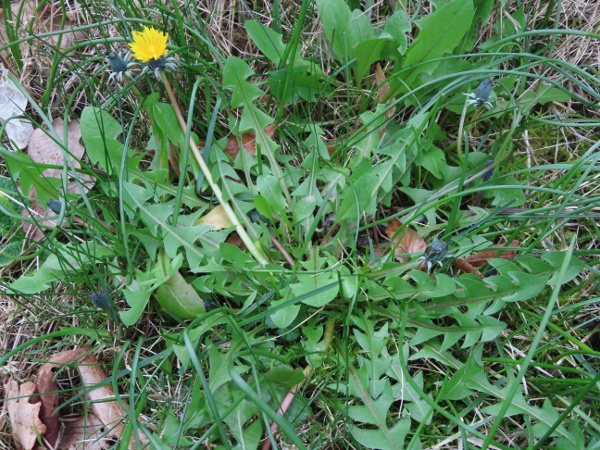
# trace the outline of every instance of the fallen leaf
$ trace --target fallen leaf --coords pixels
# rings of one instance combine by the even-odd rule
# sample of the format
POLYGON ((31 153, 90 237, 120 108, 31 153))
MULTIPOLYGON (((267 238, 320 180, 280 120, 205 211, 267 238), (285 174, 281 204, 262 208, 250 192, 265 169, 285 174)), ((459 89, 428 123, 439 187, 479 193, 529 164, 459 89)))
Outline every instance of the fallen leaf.
POLYGON ((22 118, 15 118, 24 115, 28 104, 28 101, 13 81, 8 78, 9 71, 0 64, 0 123, 5 123, 5 131, 10 143, 14 150, 22 149, 26 147, 33 132, 33 126, 29 120, 22 118))
MULTIPOLYGON (((22 221, 22 228, 27 238, 37 242, 42 241, 45 237, 43 226, 50 227, 54 227, 58 224, 56 219, 46 220, 47 217, 57 216, 56 214, 50 210, 45 208, 37 201, 32 201, 30 206, 26 209, 23 209, 20 213, 21 216, 25 218, 35 218, 36 223, 31 223, 28 221, 22 221)), ((31 196, 32 198, 36 198, 35 194, 35 187, 32 187, 31 196)))
MULTIPOLYGON (((124 428, 122 421, 127 416, 125 412, 118 401, 114 400, 115 396, 112 386, 108 385, 97 386, 107 378, 95 356, 91 353, 82 358, 84 354, 91 351, 90 347, 84 346, 74 350, 62 352, 52 357, 47 364, 50 367, 46 370, 52 370, 74 361, 80 373, 82 382, 86 389, 86 394, 90 401, 92 411, 95 415, 107 428, 102 438, 108 440, 117 439, 123 434, 124 428)), ((136 449, 135 437, 131 437, 129 448, 136 449)), ((147 442, 144 436, 140 436, 141 442, 147 442)), ((127 405, 125 401, 122 402, 127 405)))
POLYGON ((197 220, 196 225, 208 225, 213 226, 214 230, 226 229, 233 225, 225 211, 222 205, 219 204, 210 211, 197 220))
MULTIPOLYGON (((101 424, 100 434, 97 433, 97 421, 92 427, 85 428, 86 441, 91 434, 96 437, 95 442, 99 442, 98 446, 88 447, 87 441, 84 448, 100 449, 112 446, 124 433, 123 421, 127 415, 116 398, 111 385, 101 385, 107 378, 88 345, 73 350, 62 352, 52 356, 40 369, 35 383, 27 382, 22 385, 19 393, 17 382, 11 381, 5 388, 11 423, 15 440, 24 450, 31 450, 36 443, 38 434, 53 433, 59 419, 59 413, 56 409, 59 401, 58 387, 53 379, 57 370, 68 364, 73 364, 79 371, 86 395, 91 404, 91 412, 101 424), (41 393, 33 399, 28 398, 36 392, 41 393), (34 404, 29 402, 34 399, 38 401, 34 404), (13 397, 25 396, 18 399, 13 397)), ((141 432, 138 436, 141 447, 136 444, 136 436, 131 436, 128 446, 129 449, 145 448, 149 441, 141 432)), ((58 441, 56 448, 62 449, 66 447, 58 441)), ((82 448, 69 443, 69 449, 82 448)), ((127 402, 122 402, 127 408, 127 402)))
MULTIPOLYGON (((256 156, 256 134, 252 131, 253 132, 242 133, 241 138, 242 146, 246 149, 251 156, 256 156)), ((239 138, 235 136, 228 137, 228 143, 224 151, 226 153, 234 160, 237 156, 240 149, 239 138)), ((273 137, 276 127, 275 125, 269 125, 264 128, 266 134, 269 138, 273 137)))
POLYGON ((104 423, 91 412, 85 417, 79 417, 72 420, 63 420, 64 430, 59 447, 60 449, 75 450, 104 450, 113 446, 113 442, 104 438, 104 423))
MULTIPOLYGON (((64 121, 60 118, 55 118, 52 125, 61 142, 57 142, 48 133, 40 128, 35 129, 32 133, 27 151, 28 155, 36 162, 42 164, 60 166, 60 168, 45 169, 41 176, 61 179, 63 176, 63 169, 65 153, 70 159, 69 170, 71 164, 76 169, 80 169, 82 164, 78 161, 82 159, 85 153, 85 148, 81 142, 81 131, 78 121, 71 121, 67 126, 67 142, 64 144, 64 121)), ((78 177, 82 183, 82 188, 84 192, 88 192, 92 185, 93 178, 87 174, 77 173, 78 177)), ((79 193, 79 189, 76 181, 72 178, 67 185, 67 193, 79 193)))
POLYGON ((378 62, 375 66, 374 77, 374 83, 375 87, 378 87, 377 92, 378 103, 383 103, 390 89, 384 73, 380 64, 378 62))
POLYGON ((41 406, 39 417, 46 427, 46 432, 44 437, 50 446, 55 447, 60 431, 60 416, 57 410, 59 403, 59 387, 57 383, 54 379, 55 373, 55 365, 46 363, 40 369, 36 377, 35 383, 40 394, 41 406))
POLYGON ((36 385, 32 382, 25 382, 19 387, 16 381, 10 380, 4 387, 7 408, 10 420, 15 443, 18 449, 31 450, 38 443, 38 435, 44 435, 46 432, 46 427, 39 418, 39 415, 42 404, 39 400, 35 403, 31 403, 31 397, 36 391, 36 385))
POLYGON ((452 262, 453 264, 464 272, 467 273, 471 273, 481 278, 484 278, 479 270, 478 270, 464 258, 454 258, 452 262))
MULTIPOLYGON (((394 255, 403 255, 413 253, 419 253, 424 252, 426 245, 425 241, 421 238, 417 232, 407 227, 403 231, 398 234, 396 234, 402 225, 402 222, 395 218, 390 220, 386 229, 385 232, 388 237, 392 242, 392 246, 394 249, 394 255)), ((397 256, 398 261, 405 263, 410 261, 410 257, 402 256, 397 256)))
MULTIPOLYGON (((384 103, 388 95, 390 89, 389 84, 383 71, 380 64, 378 62, 375 67, 374 76, 374 83, 376 87, 378 86, 377 93, 378 103, 384 103)), ((395 106, 385 112, 385 118, 388 122, 395 114, 396 109, 395 106)), ((385 132, 385 128, 382 127, 379 131, 379 137, 381 138, 385 132)), ((389 107, 394 101, 394 99, 390 99, 386 102, 389 107)))
MULTIPOLYGON (((479 267, 483 266, 487 264, 488 259, 493 258, 498 258, 511 259, 516 256, 516 250, 502 250, 497 248, 493 250, 484 250, 468 256, 464 258, 470 265, 474 266, 479 267)), ((519 247, 519 240, 515 240, 505 247, 519 247)))
POLYGON ((230 235, 226 241, 226 243, 237 246, 239 248, 243 250, 247 250, 246 249, 245 245, 242 240, 239 236, 237 232, 233 232, 231 236, 230 235))
MULTIPOLYGON (((40 128, 35 129, 32 133, 27 151, 32 160, 38 163, 48 165, 63 166, 65 153, 71 162, 68 166, 77 169, 81 168, 80 161, 85 153, 85 149, 81 142, 81 133, 79 122, 71 121, 67 126, 67 142, 63 145, 64 127, 64 122, 60 117, 53 121, 53 127, 61 140, 60 144, 45 131, 40 128)), ((32 204, 30 208, 21 210, 21 216, 26 218, 31 217, 36 219, 38 225, 23 221, 23 229, 28 237, 35 241, 41 241, 44 237, 43 227, 53 227, 57 225, 57 220, 45 220, 46 217, 56 216, 56 213, 36 201, 38 197, 34 186, 30 193, 32 204)), ((93 186, 93 178, 86 174, 78 173, 78 177, 81 183, 72 178, 67 183, 67 193, 87 193, 93 186)), ((62 168, 48 168, 42 173, 41 177, 61 179, 64 172, 62 168)))

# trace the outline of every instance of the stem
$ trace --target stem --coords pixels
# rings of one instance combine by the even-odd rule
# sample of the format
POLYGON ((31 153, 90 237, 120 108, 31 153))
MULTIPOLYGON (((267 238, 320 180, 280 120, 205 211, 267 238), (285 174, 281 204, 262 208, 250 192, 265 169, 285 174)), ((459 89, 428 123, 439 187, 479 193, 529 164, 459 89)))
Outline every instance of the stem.
POLYGON ((457 140, 457 154, 459 161, 463 162, 462 145, 462 136, 467 108, 468 108, 468 97, 465 101, 465 102, 461 116, 458 133, 457 140))
MULTIPOLYGON (((229 219, 235 227, 236 231, 247 248, 257 261, 263 266, 269 263, 268 261, 255 244, 247 233, 231 207, 224 199, 220 189, 213 179, 210 171, 202 155, 192 138, 190 136, 190 147, 203 173, 207 182, 225 211, 229 219)), ((186 128, 186 124, 176 100, 170 83, 164 71, 161 74, 161 78, 165 86, 170 102, 173 107, 180 125, 185 134, 186 128)))

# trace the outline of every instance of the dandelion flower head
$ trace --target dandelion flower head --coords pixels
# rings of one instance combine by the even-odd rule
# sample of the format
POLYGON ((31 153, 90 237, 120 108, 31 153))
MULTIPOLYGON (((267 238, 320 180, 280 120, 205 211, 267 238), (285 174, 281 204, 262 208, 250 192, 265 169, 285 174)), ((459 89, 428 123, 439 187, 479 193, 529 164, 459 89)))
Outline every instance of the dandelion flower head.
POLYGON ((135 58, 143 62, 149 62, 155 60, 159 60, 167 54, 167 45, 168 35, 153 28, 144 27, 143 31, 139 32, 135 31, 132 32, 133 38, 133 42, 128 44, 135 58))
POLYGON ((125 75, 126 76, 133 79, 133 76, 130 69, 135 63, 128 62, 131 55, 130 51, 123 58, 121 55, 111 51, 107 58, 110 65, 112 69, 112 72, 109 77, 109 80, 114 79, 118 82, 122 83, 125 75))

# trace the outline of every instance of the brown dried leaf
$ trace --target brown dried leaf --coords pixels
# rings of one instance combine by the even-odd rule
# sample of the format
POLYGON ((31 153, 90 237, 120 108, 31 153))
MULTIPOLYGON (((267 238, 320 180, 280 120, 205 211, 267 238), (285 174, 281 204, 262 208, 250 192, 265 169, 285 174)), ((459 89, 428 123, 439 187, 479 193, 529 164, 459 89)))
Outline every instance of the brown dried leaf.
MULTIPOLYGON (((424 251, 426 247, 425 241, 419 236, 417 232, 407 227, 400 233, 396 235, 397 230, 403 225, 402 222, 394 218, 389 222, 385 232, 389 239, 392 240, 392 247, 393 245, 395 255, 401 255, 409 253, 420 253, 424 251)), ((410 261, 410 257, 400 256, 397 259, 401 262, 405 263, 410 261)))
MULTIPOLYGON (((117 400, 107 401, 109 399, 114 399, 115 395, 111 386, 96 386, 107 378, 93 354, 89 354, 79 362, 78 367, 83 383, 90 390, 86 392, 92 404, 92 411, 110 430, 107 434, 108 437, 117 438, 123 434, 124 427, 122 421, 127 415, 117 400)), ((133 449, 137 449, 135 436, 132 435, 128 448, 133 449)), ((144 434, 140 433, 139 438, 142 445, 146 445, 148 441, 144 434)), ((84 346, 79 349, 82 353, 90 351, 90 347, 84 346)), ((127 408, 127 402, 123 401, 127 408)))
MULTIPOLYGON (((22 228, 28 238, 34 241, 38 242, 44 239, 45 235, 41 226, 47 226, 52 227, 56 226, 57 222, 55 219, 51 220, 45 220, 46 217, 57 216, 54 212, 45 208, 37 201, 32 201, 31 205, 28 209, 24 209, 19 213, 22 217, 27 218, 34 217, 40 226, 36 225, 36 224, 24 221, 22 223, 22 228)), ((31 193, 32 198, 36 198, 35 193, 35 187, 33 187, 31 193)))
POLYGON ((237 246, 239 248, 243 250, 247 250, 246 249, 245 245, 242 240, 239 236, 237 232, 233 232, 231 236, 230 235, 226 241, 226 243, 237 246))
MULTIPOLYGON (((253 132, 242 133, 241 138, 242 146, 246 149, 251 156, 256 156, 256 134, 252 131, 253 132)), ((233 136, 228 138, 228 142, 227 146, 224 150, 232 159, 236 158, 239 152, 240 148, 238 137, 233 136)), ((276 126, 272 124, 265 127, 264 131, 269 138, 273 137, 276 127, 276 126)))
MULTIPOLYGON (((496 249, 494 250, 484 250, 468 256, 464 258, 470 265, 478 267, 482 266, 487 264, 488 259, 493 258, 498 258, 511 259, 516 256, 516 250, 500 250, 496 249)), ((519 241, 514 239, 509 245, 505 245, 505 247, 519 247, 519 241)))
POLYGON ((389 92, 389 84, 386 79, 385 75, 380 64, 378 62, 375 67, 374 75, 375 81, 375 87, 379 87, 377 91, 377 96, 379 104, 385 102, 385 98, 389 92))
POLYGON ((39 415, 42 404, 37 398, 30 398, 36 391, 36 385, 32 382, 25 382, 19 387, 16 381, 10 380, 4 387, 6 402, 14 439, 18 449, 28 450, 32 450, 37 443, 38 435, 44 435, 46 432, 46 427, 39 418, 39 415), (38 400, 36 404, 29 402, 38 400))
POLYGON ((104 438, 104 423, 91 412, 85 417, 80 417, 67 421, 63 421, 65 427, 63 435, 58 448, 72 450, 104 450, 110 448, 113 443, 109 440, 104 438))
MULTIPOLYGON (((62 166, 64 162, 65 148, 69 151, 73 167, 77 169, 81 168, 79 161, 85 154, 85 149, 81 142, 81 131, 78 121, 72 121, 67 126, 67 141, 66 145, 59 144, 44 131, 38 128, 33 131, 29 140, 28 153, 33 161, 42 164, 62 166)), ((22 217, 34 217, 41 225, 51 227, 56 226, 56 220, 43 220, 48 217, 57 215, 34 200, 29 210, 25 209, 20 212, 22 217)), ((44 237, 43 229, 33 224, 23 221, 23 229, 28 237, 35 241, 41 241, 44 237)), ((79 173, 78 176, 82 183, 81 188, 86 194, 93 185, 93 178, 88 175, 79 173)), ((41 176, 45 177, 61 179, 63 175, 63 170, 58 168, 45 169, 41 176)), ((58 118, 53 121, 53 127, 62 140, 64 125, 63 119, 58 118)), ((67 182, 67 193, 80 193, 79 184, 73 179, 67 182)), ((37 192, 34 186, 29 194, 32 199, 37 199, 37 192)))
MULTIPOLYGON (((375 81, 375 86, 379 86, 377 93, 378 103, 384 103, 386 99, 390 89, 389 84, 383 71, 380 64, 378 62, 375 67, 375 73, 374 71, 375 81)), ((396 108, 392 107, 387 111, 385 113, 385 117, 386 121, 390 120, 394 116, 396 108)), ((382 128, 379 132, 381 136, 386 130, 382 128)), ((393 99, 389 99, 387 103, 389 106, 393 101, 393 99)))
POLYGON ((478 270, 464 258, 455 258, 452 262, 452 263, 466 273, 471 273, 482 278, 484 278, 483 277, 479 270, 478 270))
MULTIPOLYGON (((4 387, 8 397, 28 396, 25 398, 8 400, 9 413, 16 441, 26 450, 31 450, 36 442, 36 430, 41 434, 50 433, 56 430, 47 426, 56 427, 56 423, 59 419, 58 412, 54 414, 59 401, 58 387, 53 380, 56 370, 67 364, 74 364, 80 372, 81 379, 86 390, 86 394, 91 403, 91 411, 102 427, 101 435, 97 434, 97 420, 83 432, 87 436, 93 435, 101 440, 99 446, 88 446, 87 442, 85 448, 90 449, 107 448, 106 444, 114 440, 118 440, 124 431, 123 420, 127 415, 117 400, 111 385, 98 385, 107 379, 94 354, 83 355, 91 351, 90 347, 84 346, 74 350, 62 352, 53 356, 40 369, 35 383, 28 382, 23 384, 19 393, 17 387, 17 383, 13 381, 4 387), (28 397, 37 390, 41 393, 36 404, 30 404, 28 397), (48 423, 44 424, 40 418, 40 414, 48 423)), ((135 435, 131 438, 128 447, 130 449, 142 448, 149 443, 147 439, 141 432, 138 437, 142 447, 137 447, 135 435)), ((70 441, 69 448, 76 448, 70 441)), ((58 448, 66 448, 62 444, 58 444, 58 448)))
POLYGON ((40 418, 46 427, 45 439, 52 447, 56 445, 56 442, 60 433, 60 416, 57 410, 59 403, 59 387, 54 378, 55 373, 54 371, 55 365, 46 363, 40 369, 36 377, 35 383, 40 394, 41 403, 40 418))
MULTIPOLYGON (((124 428, 122 421, 127 415, 120 405, 118 401, 114 400, 115 396, 114 392, 111 386, 107 385, 96 386, 107 378, 94 355, 90 354, 82 358, 83 355, 92 350, 87 345, 74 350, 62 352, 50 358, 49 362, 44 365, 47 371, 59 368, 63 365, 75 362, 80 373, 83 385, 86 387, 86 393, 91 403, 92 412, 105 424, 108 429, 102 438, 107 439, 117 439, 123 434, 124 428)), ((135 436, 130 441, 129 448, 133 449, 136 448, 135 441, 135 436)), ((146 442, 145 437, 140 435, 141 442, 146 442)))
MULTIPOLYGON (((64 162, 65 149, 68 150, 69 156, 75 169, 81 168, 79 161, 85 155, 85 149, 81 142, 81 133, 79 122, 75 121, 71 121, 67 126, 67 140, 66 145, 57 143, 47 132, 39 128, 35 129, 31 135, 27 152, 32 159, 37 163, 50 165, 63 166, 64 162)), ((41 176, 61 179, 63 175, 63 168, 57 168, 55 169, 46 169, 41 176)), ((82 182, 84 192, 88 192, 93 185, 92 178, 88 175, 79 173, 78 176, 82 182)), ((62 144, 63 138, 64 122, 60 117, 53 121, 53 128, 56 130, 62 144)), ((75 181, 68 181, 67 192, 72 193, 79 193, 79 189, 75 181)))

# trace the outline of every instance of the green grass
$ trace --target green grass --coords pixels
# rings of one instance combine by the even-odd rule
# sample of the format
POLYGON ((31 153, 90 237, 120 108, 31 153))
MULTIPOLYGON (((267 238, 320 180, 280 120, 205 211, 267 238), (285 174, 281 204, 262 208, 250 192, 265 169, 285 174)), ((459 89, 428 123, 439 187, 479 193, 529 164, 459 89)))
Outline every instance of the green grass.
MULTIPOLYGON (((559 2, 477 2, 477 9, 468 1, 379 3, 365 4, 333 0, 256 4, 154 2, 143 7, 118 0, 84 5, 78 15, 55 12, 63 31, 41 28, 50 11, 42 10, 32 23, 24 9, 11 18, 5 4, 0 49, 17 85, 30 101, 24 115, 60 144, 47 152, 73 154, 79 143, 62 144, 68 131, 53 119, 78 120, 85 150, 80 169, 68 162, 48 166, 10 148, 7 129, 0 129, 3 183, 0 208, 4 252, 1 256, 2 380, 33 381, 41 363, 60 351, 89 344, 126 404, 125 431, 142 437, 153 448, 257 448, 267 441, 274 448, 596 448, 600 443, 597 336, 599 203, 598 188, 598 124, 597 29, 559 2), (109 80, 108 52, 126 53, 132 33, 147 25, 169 34, 169 56, 176 59, 178 68, 155 75, 132 66, 133 79, 109 80), (77 180, 93 179, 92 189, 64 189, 65 181, 38 176, 49 167, 77 180), (485 78, 494 83, 488 107, 467 102, 485 78), (47 225, 40 215, 49 199, 61 201, 61 210, 46 213, 61 225, 47 225), (46 239, 34 239, 20 227, 26 221, 43 230, 46 239), (481 250, 492 250, 475 269, 467 264, 481 250), (279 405, 292 389, 295 399, 283 413, 279 405), (434 256, 437 240, 448 243, 448 252, 434 256), (395 233, 386 228, 393 218, 402 222, 395 233)), ((80 382, 76 370, 60 371, 61 416, 86 414, 95 407, 84 396, 72 394, 80 382)), ((0 448, 14 448, 10 421, 3 416, 0 448)))

